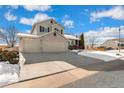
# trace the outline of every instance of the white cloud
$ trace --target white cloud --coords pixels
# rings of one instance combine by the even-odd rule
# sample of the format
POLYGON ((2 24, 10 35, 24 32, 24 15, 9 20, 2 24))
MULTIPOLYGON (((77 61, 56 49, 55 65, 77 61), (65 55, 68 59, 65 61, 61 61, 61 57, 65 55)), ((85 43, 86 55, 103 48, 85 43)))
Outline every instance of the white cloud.
POLYGON ((51 6, 47 5, 26 5, 22 6, 25 7, 23 8, 29 11, 34 11, 34 10, 38 11, 42 11, 43 12, 51 9, 51 6))
MULTIPOLYGON (((95 39, 95 42, 99 44, 100 44, 109 39, 116 38, 118 38, 119 33, 118 29, 119 31, 119 27, 102 27, 104 28, 100 28, 97 30, 91 30, 87 32, 84 33, 85 38, 85 42, 88 44, 90 44, 90 41, 93 39, 95 39)), ((121 28, 121 37, 124 37, 124 28, 121 28)))
POLYGON ((65 27, 69 28, 73 28, 74 26, 74 21, 70 19, 68 15, 65 15, 62 21, 62 23, 63 23, 65 27))
POLYGON ((11 21, 15 21, 17 18, 15 15, 11 14, 11 11, 9 11, 5 13, 4 16, 6 19, 6 20, 11 21))
POLYGON ((100 18, 105 18, 106 17, 119 20, 124 20, 124 8, 121 6, 118 6, 114 7, 108 10, 99 11, 91 13, 91 16, 90 21, 92 22, 99 21, 100 18))
POLYGON ((64 22, 64 26, 69 28, 73 28, 74 23, 75 22, 71 20, 67 20, 64 22))
POLYGON ((25 30, 26 33, 30 33, 31 31, 27 29, 28 30, 25 30))
POLYGON ((22 17, 20 20, 20 22, 21 24, 32 25, 37 22, 40 21, 46 20, 51 18, 53 18, 47 15, 48 14, 39 13, 37 14, 32 18, 30 18, 22 17))
POLYGON ((14 9, 18 9, 19 6, 17 5, 10 5, 10 7, 14 9))

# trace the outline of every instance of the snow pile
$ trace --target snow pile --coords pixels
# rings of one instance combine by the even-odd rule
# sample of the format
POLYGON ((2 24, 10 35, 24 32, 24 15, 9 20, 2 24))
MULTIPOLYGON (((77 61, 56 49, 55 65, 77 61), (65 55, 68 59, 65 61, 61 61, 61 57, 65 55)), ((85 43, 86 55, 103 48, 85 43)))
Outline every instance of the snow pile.
POLYGON ((101 54, 89 52, 88 51, 86 52, 82 51, 84 52, 79 52, 78 55, 86 56, 89 57, 101 60, 108 62, 108 61, 115 60, 117 58, 110 56, 101 54))
POLYGON ((0 62, 0 86, 8 84, 15 82, 17 82, 19 79, 19 65, 17 64, 14 65, 5 63, 4 62, 0 62))
POLYGON ((117 58, 121 57, 115 54, 117 53, 112 53, 101 51, 95 51, 91 53, 95 54, 99 54, 111 56, 117 58))
POLYGON ((109 61, 119 59, 117 58, 123 59, 124 59, 124 58, 121 57, 124 57, 124 53, 120 53, 120 55, 117 55, 118 52, 114 50, 110 51, 83 51, 78 53, 78 55, 86 56, 89 57, 98 59, 103 60, 108 62, 109 61))
POLYGON ((80 52, 80 50, 71 50, 71 52, 75 52, 76 53, 80 52))
POLYGON ((119 58, 124 56, 124 53, 121 52, 119 53, 118 50, 111 50, 107 51, 97 51, 91 52, 97 54, 101 54, 110 56, 114 57, 119 58), (117 55, 118 53, 121 55, 117 55))

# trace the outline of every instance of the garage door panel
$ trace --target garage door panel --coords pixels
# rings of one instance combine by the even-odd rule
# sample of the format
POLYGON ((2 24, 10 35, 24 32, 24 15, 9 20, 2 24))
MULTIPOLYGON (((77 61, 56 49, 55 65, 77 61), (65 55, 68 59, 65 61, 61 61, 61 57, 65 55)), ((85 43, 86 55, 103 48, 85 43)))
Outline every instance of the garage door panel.
POLYGON ((41 51, 41 44, 40 40, 36 39, 27 39, 29 40, 25 40, 24 43, 24 51, 29 52, 37 52, 41 51))

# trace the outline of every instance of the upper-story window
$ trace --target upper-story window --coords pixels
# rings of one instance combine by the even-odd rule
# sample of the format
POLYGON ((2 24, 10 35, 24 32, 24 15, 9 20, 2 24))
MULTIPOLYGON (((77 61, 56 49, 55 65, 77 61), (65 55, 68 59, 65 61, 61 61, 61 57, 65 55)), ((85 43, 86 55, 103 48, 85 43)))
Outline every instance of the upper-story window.
POLYGON ((61 28, 61 34, 63 34, 63 30, 61 28))
POLYGON ((44 27, 42 26, 40 26, 40 32, 44 32, 44 27))
POLYGON ((49 22, 53 24, 53 20, 52 20, 49 22))
POLYGON ((48 32, 50 32, 49 26, 48 28, 48 32))
POLYGON ((56 32, 54 32, 53 35, 56 36, 56 32))
POLYGON ((54 30, 59 31, 57 28, 54 28, 54 30))

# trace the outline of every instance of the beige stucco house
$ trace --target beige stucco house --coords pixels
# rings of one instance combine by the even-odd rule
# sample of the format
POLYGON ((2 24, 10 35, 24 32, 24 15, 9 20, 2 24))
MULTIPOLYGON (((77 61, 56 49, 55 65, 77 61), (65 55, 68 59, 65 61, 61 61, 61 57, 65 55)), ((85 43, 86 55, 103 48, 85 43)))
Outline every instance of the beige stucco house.
POLYGON ((120 43, 119 45, 119 40, 117 39, 111 39, 106 41, 102 44, 99 46, 105 46, 103 47, 109 48, 118 49, 120 44, 120 48, 123 48, 124 50, 124 38, 122 38, 120 39, 120 43))
POLYGON ((20 40, 19 50, 22 52, 26 52, 30 53, 37 52, 64 52, 68 50, 69 43, 68 42, 69 39, 64 36, 64 27, 58 23, 54 20, 53 19, 49 19, 49 20, 42 21, 34 24, 33 26, 30 34, 26 34, 20 33, 16 34, 19 36, 20 40))

